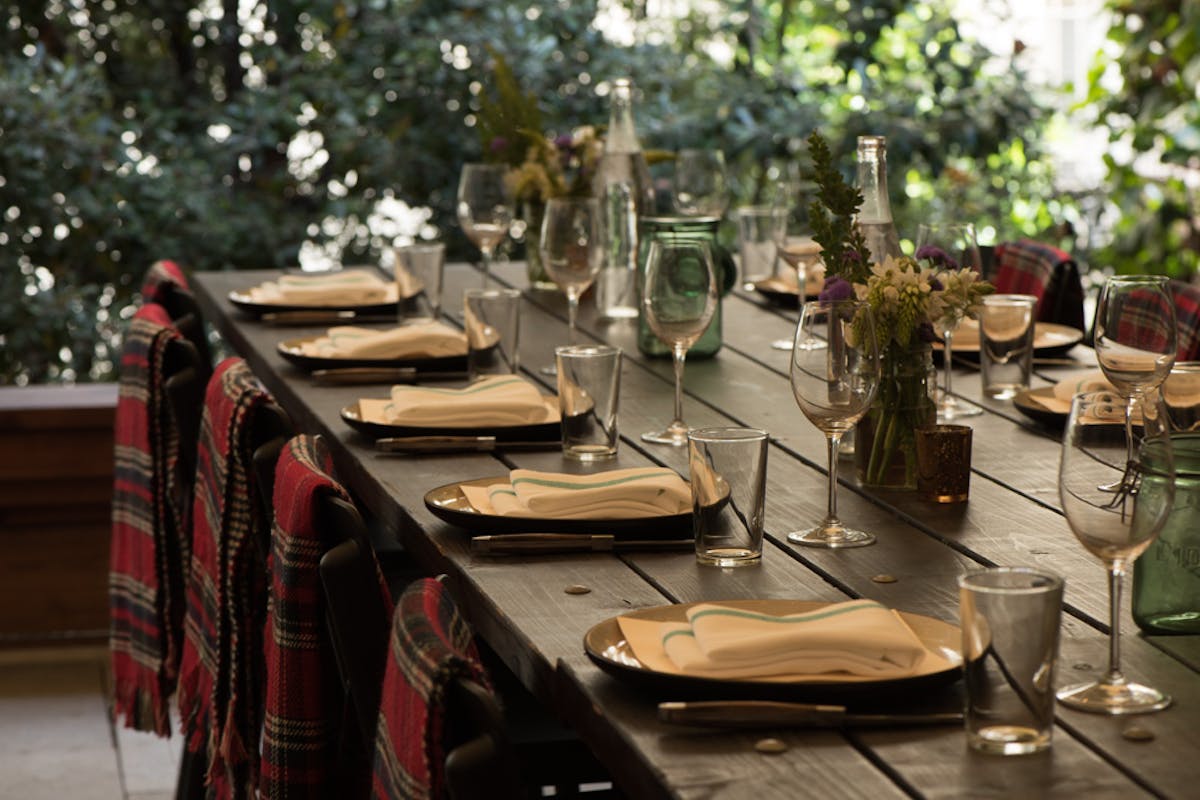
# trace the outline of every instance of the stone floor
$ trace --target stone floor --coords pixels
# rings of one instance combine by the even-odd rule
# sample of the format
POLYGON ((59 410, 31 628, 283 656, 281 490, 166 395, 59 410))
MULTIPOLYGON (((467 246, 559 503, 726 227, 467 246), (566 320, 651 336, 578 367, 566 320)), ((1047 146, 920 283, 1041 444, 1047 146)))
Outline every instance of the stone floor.
POLYGON ((167 740, 112 725, 108 709, 108 679, 107 650, 102 647, 67 647, 30 650, 0 650, 0 798, 30 800, 69 798, 76 800, 166 800, 173 797, 181 743, 178 735, 167 740))

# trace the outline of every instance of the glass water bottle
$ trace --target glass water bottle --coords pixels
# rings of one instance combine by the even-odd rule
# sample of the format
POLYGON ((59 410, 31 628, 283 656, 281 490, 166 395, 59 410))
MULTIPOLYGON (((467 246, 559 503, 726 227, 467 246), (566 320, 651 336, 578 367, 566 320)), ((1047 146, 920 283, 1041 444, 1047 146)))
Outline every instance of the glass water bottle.
POLYGON ((859 211, 857 221, 866 241, 872 262, 881 263, 889 256, 895 258, 901 255, 898 235, 893 220, 888 193, 886 167, 886 138, 882 136, 859 136, 857 142, 857 167, 858 185, 863 196, 863 202, 859 211))

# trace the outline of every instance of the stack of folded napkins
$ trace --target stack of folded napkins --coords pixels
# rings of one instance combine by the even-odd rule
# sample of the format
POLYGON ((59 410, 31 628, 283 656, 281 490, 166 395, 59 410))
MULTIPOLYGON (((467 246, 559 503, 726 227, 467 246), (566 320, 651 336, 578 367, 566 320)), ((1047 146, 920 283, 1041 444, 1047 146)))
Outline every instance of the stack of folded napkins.
POLYGON ((698 604, 687 610, 688 622, 655 622, 641 630, 627 627, 628 618, 618 620, 639 661, 657 643, 676 673, 726 679, 837 673, 880 679, 901 678, 916 674, 929 652, 904 620, 894 611, 870 600, 856 600, 828 605, 809 612, 783 616, 774 616, 716 604, 698 604), (648 636, 657 636, 657 642, 644 640, 648 636))
POLYGON ((364 269, 349 269, 344 270, 298 275, 283 275, 278 280, 267 282, 248 291, 251 301, 271 305, 322 306, 371 305, 397 301, 397 292, 395 284, 385 280, 373 271, 364 269))
POLYGON ((364 359, 434 358, 466 355, 467 348, 464 334, 440 322, 431 321, 406 325, 392 329, 382 330, 350 326, 335 327, 328 330, 326 335, 301 344, 299 350, 309 357, 364 359))
POLYGON ((463 486, 462 490, 471 506, 481 513, 554 519, 628 519, 680 514, 691 510, 691 494, 687 483, 671 469, 648 467, 609 471, 584 475, 541 472, 522 469, 512 470, 508 480, 484 487, 463 486))
POLYGON ((527 425, 558 421, 557 402, 541 394, 535 385, 516 375, 496 375, 485 377, 461 389, 411 385, 397 385, 391 389, 391 398, 384 410, 389 424, 425 427, 475 427, 527 425))

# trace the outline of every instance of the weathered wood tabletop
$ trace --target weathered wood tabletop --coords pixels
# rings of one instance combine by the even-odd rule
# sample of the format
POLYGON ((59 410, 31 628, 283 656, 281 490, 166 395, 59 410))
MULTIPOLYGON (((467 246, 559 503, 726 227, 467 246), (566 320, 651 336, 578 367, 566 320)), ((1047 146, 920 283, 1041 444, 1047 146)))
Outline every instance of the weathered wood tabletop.
MULTIPOLYGON (((322 328, 272 328, 238 313, 227 296, 276 275, 268 271, 196 274, 193 282, 207 319, 250 365, 304 431, 323 434, 332 447, 339 475, 367 510, 389 527, 430 573, 446 573, 470 622, 529 688, 583 736, 629 796, 690 798, 907 797, 1195 797, 1200 790, 1200 637, 1143 637, 1134 627, 1125 602, 1122 642, 1125 672, 1172 694, 1176 702, 1165 712, 1133 718, 1110 718, 1058 708, 1053 748, 1046 754, 1006 758, 973 753, 959 728, 727 733, 665 725, 656 720, 656 700, 675 698, 645 694, 601 672, 584 654, 582 638, 591 626, 632 609, 699 600, 786 598, 834 601, 859 596, 957 624, 957 576, 979 565, 1032 565, 1066 577, 1058 684, 1098 675, 1106 665, 1108 604, 1105 571, 1074 539, 1062 515, 1057 494, 1058 433, 1026 418, 1007 402, 982 399, 977 373, 958 368, 955 393, 985 407, 984 415, 967 420, 975 429, 969 503, 942 507, 920 501, 911 493, 868 491, 859 487, 848 464, 840 473, 839 512, 844 521, 876 533, 876 546, 838 551, 797 547, 785 541, 785 532, 820 519, 825 506, 825 439, 801 414, 792 398, 787 375, 788 353, 770 349, 770 341, 791 335, 797 314, 738 291, 724 299, 724 347, 716 358, 687 362, 685 418, 692 425, 750 425, 770 432, 765 555, 759 567, 729 570, 700 567, 688 552, 476 557, 469 552, 469 534, 433 517, 421 501, 426 490, 455 481, 504 474, 514 466, 570 472, 561 454, 542 452, 401 457, 377 455, 370 440, 346 426, 339 411, 362 397, 386 397, 386 386, 323 387, 277 354, 278 341, 320 334, 322 328), (781 738, 789 747, 780 755, 760 754, 753 744, 767 734, 781 738), (1151 741, 1133 741, 1122 735, 1132 722, 1152 733, 1151 741), (591 588, 587 595, 563 592, 574 583, 591 588)), ((586 298, 580 312, 580 337, 620 345, 625 352, 620 403, 621 451, 609 468, 662 464, 687 474, 686 450, 643 444, 637 436, 670 420, 672 365, 638 354, 633 323, 600 321, 586 298)), ((519 358, 529 377, 554 388, 536 369, 553 360, 553 346, 566 341, 565 304, 558 293, 526 291, 519 358)), ((461 322, 460 292, 481 282, 479 272, 463 264, 447 267, 444 306, 453 322, 461 322)), ((954 706, 961 690, 955 687, 904 700, 928 707, 954 706)), ((521 264, 500 264, 493 283, 525 287, 521 264)), ((1046 386, 1071 367, 1039 368, 1037 383, 1046 386)), ((1089 369, 1088 350, 1079 347, 1079 369, 1089 369)))

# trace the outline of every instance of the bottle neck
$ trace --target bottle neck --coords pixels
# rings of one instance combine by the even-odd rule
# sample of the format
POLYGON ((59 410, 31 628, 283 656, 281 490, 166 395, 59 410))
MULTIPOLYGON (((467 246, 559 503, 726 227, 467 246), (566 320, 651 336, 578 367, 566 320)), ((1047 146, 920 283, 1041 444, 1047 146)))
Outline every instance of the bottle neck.
POLYGON ((882 145, 860 143, 858 151, 858 184, 863 196, 863 202, 858 215, 859 222, 865 224, 892 223, 892 217, 888 193, 886 170, 886 152, 882 145))
POLYGON ((625 80, 619 80, 614 83, 611 99, 609 127, 605 138, 605 148, 608 153, 635 153, 641 151, 634 120, 632 83, 625 80))

